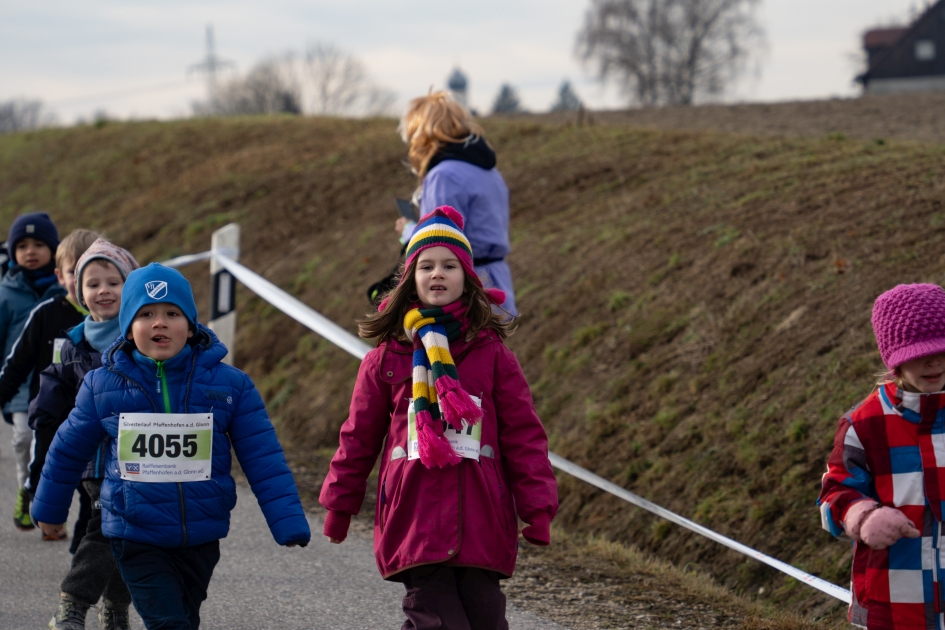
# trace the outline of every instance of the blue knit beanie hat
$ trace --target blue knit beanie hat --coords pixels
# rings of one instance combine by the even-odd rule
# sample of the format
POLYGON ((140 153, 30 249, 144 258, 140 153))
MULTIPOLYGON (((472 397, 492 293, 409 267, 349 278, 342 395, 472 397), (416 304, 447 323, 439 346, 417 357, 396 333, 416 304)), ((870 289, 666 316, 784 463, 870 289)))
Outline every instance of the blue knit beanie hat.
POLYGON ((146 266, 136 269, 129 274, 122 290, 119 322, 122 336, 126 338, 136 314, 143 306, 160 303, 169 303, 179 307, 186 318, 194 327, 198 323, 196 306, 191 286, 185 277, 175 269, 156 263, 152 263, 146 266))
POLYGON ((60 242, 57 228, 47 213, 43 212, 24 214, 16 218, 10 228, 7 240, 7 247, 10 260, 15 263, 15 250, 17 243, 27 237, 36 239, 48 245, 54 257, 60 242))

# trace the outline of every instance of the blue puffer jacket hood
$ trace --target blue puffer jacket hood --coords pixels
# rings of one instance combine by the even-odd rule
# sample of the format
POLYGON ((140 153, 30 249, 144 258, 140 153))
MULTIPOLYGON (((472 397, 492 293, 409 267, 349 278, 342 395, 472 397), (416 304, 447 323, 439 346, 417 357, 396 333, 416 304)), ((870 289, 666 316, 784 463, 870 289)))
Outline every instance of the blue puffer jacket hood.
POLYGON ((153 367, 134 360, 130 342, 119 339, 102 354, 103 367, 88 374, 77 397, 76 406, 58 432, 50 448, 32 507, 33 518, 42 522, 59 523, 66 521, 73 490, 100 440, 109 438, 110 444, 101 496, 104 535, 165 547, 191 546, 223 538, 228 534, 230 513, 236 502, 235 483, 231 475, 231 445, 254 492, 276 542, 307 544, 311 535, 291 473, 259 393, 248 376, 233 367, 220 362, 228 351, 210 330, 200 324, 190 344, 188 360, 174 370, 183 371, 181 385, 170 402, 173 413, 212 413, 214 424, 210 481, 146 483, 122 480, 118 468, 117 445, 118 417, 120 413, 161 413, 163 403, 149 386, 155 379, 153 367))

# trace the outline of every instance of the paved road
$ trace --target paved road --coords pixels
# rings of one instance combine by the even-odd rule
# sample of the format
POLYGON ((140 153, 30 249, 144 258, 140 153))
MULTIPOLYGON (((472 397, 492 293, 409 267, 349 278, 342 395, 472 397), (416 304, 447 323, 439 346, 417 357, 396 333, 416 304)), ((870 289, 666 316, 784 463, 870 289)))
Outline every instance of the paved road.
MULTIPOLYGON (((202 629, 211 630, 328 629, 399 629, 403 619, 399 606, 404 587, 381 580, 376 568, 370 540, 352 537, 339 546, 329 544, 320 534, 304 549, 286 549, 274 543, 256 502, 247 486, 238 486, 239 499, 232 518, 230 535, 221 542, 222 558, 214 573, 207 602, 202 606, 202 629)), ((11 520, 16 484, 8 424, 0 428, 0 512, 6 516, 0 523, 0 630, 39 630, 45 627, 56 610, 59 584, 70 563, 67 543, 41 541, 38 530, 24 533, 14 529, 11 520)), ((563 630, 560 626, 510 606, 508 616, 511 628, 522 630, 563 630)), ((312 532, 321 533, 321 523, 311 517, 312 532)), ((132 613, 134 630, 144 628, 139 618, 132 613)), ((93 612, 87 625, 91 629, 99 628, 93 612)), ((74 518, 77 511, 77 501, 69 515, 74 518)))

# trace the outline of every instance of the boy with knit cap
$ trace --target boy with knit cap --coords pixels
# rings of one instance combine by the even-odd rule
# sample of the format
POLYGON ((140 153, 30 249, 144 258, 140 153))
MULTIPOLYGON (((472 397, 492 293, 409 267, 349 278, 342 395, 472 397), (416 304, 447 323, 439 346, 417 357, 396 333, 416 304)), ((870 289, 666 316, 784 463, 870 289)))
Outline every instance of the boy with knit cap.
POLYGON ((122 291, 119 319, 120 338, 102 355, 103 367, 87 375, 78 394, 76 406, 58 432, 49 451, 33 507, 33 515, 45 533, 58 535, 67 516, 71 491, 102 440, 106 440, 105 477, 101 487, 102 527, 134 605, 147 628, 198 628, 199 611, 220 553, 219 540, 228 534, 230 512, 236 501, 235 483, 230 473, 232 447, 258 500, 276 543, 290 547, 307 545, 311 535, 293 479, 259 393, 247 375, 221 361, 228 351, 209 329, 199 323, 190 284, 179 272, 156 263, 130 273, 122 291))
MULTIPOLYGON (((125 279, 139 265, 130 252, 103 239, 97 239, 76 263, 76 292, 78 302, 90 312, 83 322, 69 330, 61 349, 61 361, 48 366, 41 374, 40 392, 30 406, 30 420, 37 428, 34 464, 41 468, 53 437, 74 406, 79 388, 88 373, 102 366, 102 353, 120 338, 119 319, 120 300, 125 279)), ((108 630, 126 630, 128 626, 128 607, 132 599, 120 576, 107 539, 102 535, 100 498, 108 441, 102 441, 94 458, 88 463, 82 476, 82 486, 94 505, 85 535, 77 546, 70 569, 62 582, 59 608, 49 627, 61 630, 83 629, 88 608, 103 597, 104 601, 99 616, 102 627, 108 630)))
POLYGON ((941 594, 943 586, 938 541, 942 540, 945 511, 945 459, 942 455, 945 409, 945 290, 934 284, 899 285, 877 297, 871 319, 879 351, 889 375, 865 400, 840 419, 818 503, 824 528, 836 536, 855 540, 852 570, 852 600, 848 618, 851 623, 868 629, 937 628, 942 626, 941 594))
MULTIPOLYGON (((0 282, 0 341, 4 357, 8 357, 32 309, 40 302, 66 292, 56 280, 54 259, 59 243, 57 228, 47 213, 30 213, 19 216, 11 225, 7 241, 10 269, 0 282)), ((2 409, 4 420, 13 425, 13 447, 17 470, 18 493, 14 513, 14 524, 21 529, 32 529, 28 514, 29 494, 25 487, 29 474, 30 446, 33 435, 28 425, 29 385, 23 382, 16 394, 2 409)))
MULTIPOLYGON (((75 269, 78 259, 98 237, 94 231, 78 228, 64 238, 57 249, 55 257, 56 267, 54 272, 59 283, 67 292, 49 298, 36 305, 31 312, 0 373, 0 407, 7 405, 17 394, 24 384, 29 382, 29 399, 33 400, 39 391, 40 373, 51 363, 65 339, 65 331, 81 323, 88 312, 78 304, 76 296, 75 269)), ((33 458, 30 462, 29 475, 25 485, 26 489, 31 495, 35 490, 42 464, 35 465, 37 458, 45 460, 45 448, 38 453, 36 426, 30 423, 30 427, 33 431, 33 458)), ((82 491, 80 516, 76 524, 76 534, 73 539, 73 553, 78 540, 84 532, 91 508, 87 495, 82 491)), ((28 503, 22 502, 13 516, 17 528, 26 530, 33 529, 33 524, 29 516, 28 503)), ((48 446, 54 432, 38 438, 48 446)))

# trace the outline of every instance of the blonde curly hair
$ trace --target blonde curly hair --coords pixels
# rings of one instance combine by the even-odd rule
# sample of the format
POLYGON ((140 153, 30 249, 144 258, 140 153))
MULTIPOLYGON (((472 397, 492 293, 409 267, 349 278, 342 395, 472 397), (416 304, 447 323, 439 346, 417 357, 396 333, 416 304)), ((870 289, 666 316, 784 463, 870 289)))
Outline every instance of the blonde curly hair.
POLYGON ((452 99, 445 90, 436 92, 431 91, 429 94, 412 100, 398 127, 401 137, 408 146, 408 162, 421 183, 427 172, 430 160, 449 143, 456 143, 474 141, 482 136, 482 130, 464 107, 452 99))

